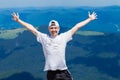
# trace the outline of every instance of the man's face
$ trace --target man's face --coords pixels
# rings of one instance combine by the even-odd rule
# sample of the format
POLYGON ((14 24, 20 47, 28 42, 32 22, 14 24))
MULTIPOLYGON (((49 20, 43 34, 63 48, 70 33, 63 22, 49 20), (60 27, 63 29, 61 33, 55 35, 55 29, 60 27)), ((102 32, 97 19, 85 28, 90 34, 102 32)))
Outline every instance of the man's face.
POLYGON ((51 36, 55 36, 54 37, 58 35, 60 28, 56 26, 51 26, 48 28, 51 35, 51 36))

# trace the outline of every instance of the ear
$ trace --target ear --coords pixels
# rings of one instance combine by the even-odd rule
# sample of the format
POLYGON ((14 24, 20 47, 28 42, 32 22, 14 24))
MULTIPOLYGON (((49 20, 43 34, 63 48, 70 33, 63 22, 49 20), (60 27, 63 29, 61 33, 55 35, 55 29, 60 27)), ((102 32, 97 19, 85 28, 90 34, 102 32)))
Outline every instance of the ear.
POLYGON ((50 27, 48 27, 48 30, 50 30, 50 27))
POLYGON ((59 26, 58 32, 59 34, 60 28, 59 26))

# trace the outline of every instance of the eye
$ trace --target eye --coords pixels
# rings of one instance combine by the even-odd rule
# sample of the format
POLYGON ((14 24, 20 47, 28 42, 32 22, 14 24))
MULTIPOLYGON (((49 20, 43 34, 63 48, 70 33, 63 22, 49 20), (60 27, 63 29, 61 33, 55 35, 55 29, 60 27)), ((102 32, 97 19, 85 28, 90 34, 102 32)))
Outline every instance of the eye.
POLYGON ((53 27, 49 28, 52 29, 53 29, 53 27))
POLYGON ((58 27, 50 27, 50 29, 58 29, 58 27))
POLYGON ((54 27, 54 29, 57 29, 57 27, 54 27))

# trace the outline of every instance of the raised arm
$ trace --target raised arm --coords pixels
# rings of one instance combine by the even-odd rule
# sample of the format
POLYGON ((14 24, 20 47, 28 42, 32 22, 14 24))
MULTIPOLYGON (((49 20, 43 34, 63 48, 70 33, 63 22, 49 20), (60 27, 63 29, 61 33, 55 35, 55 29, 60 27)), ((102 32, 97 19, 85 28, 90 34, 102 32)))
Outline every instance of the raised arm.
POLYGON ((38 32, 39 31, 30 24, 21 20, 19 17, 19 14, 17 13, 12 13, 13 20, 19 23, 23 26, 30 31, 36 36, 37 36, 38 32))
POLYGON ((85 20, 81 22, 80 22, 73 27, 72 30, 72 35, 76 33, 74 32, 78 32, 76 31, 78 30, 82 27, 87 24, 93 20, 97 19, 97 16, 95 12, 94 11, 91 15, 90 12, 88 12, 88 16, 90 17, 85 20))

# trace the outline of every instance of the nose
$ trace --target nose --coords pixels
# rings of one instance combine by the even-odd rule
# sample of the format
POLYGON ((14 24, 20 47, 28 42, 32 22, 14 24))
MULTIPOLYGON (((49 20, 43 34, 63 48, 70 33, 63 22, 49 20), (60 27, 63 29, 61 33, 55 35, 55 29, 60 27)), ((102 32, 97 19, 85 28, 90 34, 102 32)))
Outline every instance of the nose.
POLYGON ((53 28, 53 32, 54 31, 57 29, 53 28))
POLYGON ((56 29, 57 28, 52 28, 52 31, 55 31, 56 29))

